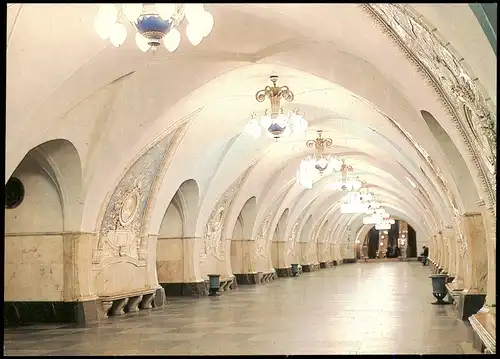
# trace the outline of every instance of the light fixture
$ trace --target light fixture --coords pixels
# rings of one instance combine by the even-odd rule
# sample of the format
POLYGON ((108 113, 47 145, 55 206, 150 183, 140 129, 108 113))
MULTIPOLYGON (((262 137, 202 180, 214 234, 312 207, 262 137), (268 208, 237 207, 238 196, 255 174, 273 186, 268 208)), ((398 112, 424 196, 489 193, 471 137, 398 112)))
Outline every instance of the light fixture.
POLYGON ((340 210, 342 214, 357 214, 364 213, 367 209, 367 203, 362 203, 359 199, 360 195, 359 192, 347 192, 343 199, 340 210))
POLYGON ((193 46, 197 46, 201 41, 211 33, 214 25, 214 18, 205 8, 203 4, 145 3, 125 3, 123 4, 101 4, 94 22, 95 29, 102 40, 108 39, 116 47, 122 46, 127 37, 127 30, 123 23, 131 24, 136 30, 135 41, 140 50, 144 52, 157 49, 163 43, 168 51, 173 52, 178 48, 182 36, 177 28, 183 20, 187 18, 186 35, 193 46))
POLYGON ((381 222, 383 223, 379 223, 375 225, 375 229, 378 230, 387 230, 391 228, 391 224, 386 222, 381 222))
POLYGON ((303 133, 307 130, 308 124, 304 117, 299 114, 298 110, 292 110, 289 114, 285 114, 281 104, 282 99, 291 102, 294 100, 294 95, 288 86, 277 86, 278 76, 271 76, 270 79, 272 86, 267 86, 256 93, 255 97, 258 102, 263 102, 268 98, 270 102, 270 108, 266 109, 263 116, 260 118, 260 124, 253 114, 245 128, 245 132, 249 135, 255 138, 259 138, 262 134, 263 128, 269 137, 277 140, 281 138, 291 136, 292 134, 297 135, 303 133))
POLYGON ((334 144, 331 138, 322 138, 323 130, 317 130, 318 137, 314 140, 308 140, 305 145, 309 148, 315 148, 317 153, 307 158, 318 172, 321 176, 323 173, 329 166, 331 163, 331 166, 334 171, 338 171, 342 168, 343 162, 339 159, 331 155, 325 155, 324 152, 325 148, 329 148, 334 144))

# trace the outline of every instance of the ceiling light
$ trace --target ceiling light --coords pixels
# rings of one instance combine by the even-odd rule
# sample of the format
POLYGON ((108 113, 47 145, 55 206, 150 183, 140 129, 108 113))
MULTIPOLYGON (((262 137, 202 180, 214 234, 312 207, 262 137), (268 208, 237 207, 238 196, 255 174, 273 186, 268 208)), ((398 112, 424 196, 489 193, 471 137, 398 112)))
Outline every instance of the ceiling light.
POLYGON ((268 98, 270 102, 270 107, 266 109, 260 120, 260 122, 256 120, 253 114, 245 129, 246 133, 253 137, 258 138, 262 135, 264 129, 268 137, 278 140, 278 139, 291 136, 292 134, 297 135, 303 133, 307 130, 308 124, 304 117, 300 115, 298 111, 294 110, 286 115, 281 105, 281 99, 291 102, 294 100, 294 95, 288 86, 277 86, 278 76, 270 76, 272 86, 267 86, 256 93, 255 97, 258 102, 263 102, 268 98), (263 127, 259 131, 257 127, 263 127))
POLYGON ((180 33, 177 28, 183 20, 187 18, 186 36, 193 46, 197 46, 201 41, 211 33, 214 23, 213 17, 205 8, 203 4, 181 4, 165 3, 161 4, 141 3, 131 4, 101 4, 93 24, 100 38, 104 40, 108 39, 116 47, 122 46, 127 37, 126 27, 118 21, 131 24, 137 31, 135 38, 136 44, 141 51, 146 52, 151 49, 156 50, 162 41, 168 51, 173 52, 178 48, 181 38, 180 33))

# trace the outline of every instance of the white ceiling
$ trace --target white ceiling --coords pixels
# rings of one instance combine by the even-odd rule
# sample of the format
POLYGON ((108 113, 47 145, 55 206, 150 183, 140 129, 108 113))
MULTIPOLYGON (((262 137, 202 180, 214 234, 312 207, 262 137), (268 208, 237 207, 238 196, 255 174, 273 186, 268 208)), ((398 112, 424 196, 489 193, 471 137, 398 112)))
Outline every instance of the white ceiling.
MULTIPOLYGON (((280 85, 288 85, 295 94, 295 100, 291 106, 305 112, 311 126, 307 139, 313 139, 318 128, 334 141, 332 152, 343 156, 394 214, 406 219, 424 235, 429 235, 443 223, 450 224, 453 215, 429 166, 412 144, 387 118, 392 118, 424 148, 441 170, 464 211, 463 203, 476 203, 477 192, 460 189, 452 169, 453 162, 441 148, 421 117, 420 110, 429 111, 447 132, 462 155, 468 151, 449 116, 432 89, 401 51, 360 6, 353 4, 207 4, 216 21, 213 31, 198 47, 192 47, 184 36, 178 50, 171 54, 164 49, 145 54, 138 50, 131 35, 122 48, 115 48, 98 37, 93 27, 97 4, 13 4, 7 9, 7 98, 6 181, 31 148, 51 139, 64 138, 72 142, 78 151, 82 165, 84 213, 81 230, 93 231, 107 193, 113 189, 125 169, 142 150, 188 115, 196 112, 170 163, 151 214, 150 232, 158 231, 167 206, 181 183, 194 178, 201 189, 197 233, 201 233, 216 201, 240 173, 255 164, 239 191, 230 216, 234 220, 249 197, 257 196, 257 223, 261 221, 273 200, 294 178, 299 161, 310 152, 302 141, 252 140, 241 133, 251 112, 262 113, 265 107, 254 99, 255 92, 267 85, 270 75, 280 75, 280 85), (410 185, 405 177, 410 177, 432 202, 410 185)), ((468 62, 492 98, 496 98, 496 58, 467 4, 426 5, 412 6, 426 17, 468 62)), ((293 223, 310 203, 309 212, 317 223, 338 210, 326 211, 339 198, 330 195, 327 185, 331 178, 323 178, 310 192, 293 186, 275 215, 275 224, 286 207, 291 209, 288 223, 293 223)))

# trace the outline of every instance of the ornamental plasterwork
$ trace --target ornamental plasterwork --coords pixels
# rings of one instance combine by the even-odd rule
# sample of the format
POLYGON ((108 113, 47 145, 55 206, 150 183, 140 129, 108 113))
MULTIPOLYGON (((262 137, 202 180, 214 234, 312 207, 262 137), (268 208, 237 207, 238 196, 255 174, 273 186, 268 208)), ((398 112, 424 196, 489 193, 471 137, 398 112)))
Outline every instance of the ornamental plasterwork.
POLYGON ((275 200, 271 201, 271 205, 269 209, 258 230, 256 238, 256 252, 258 256, 266 257, 269 252, 269 230, 271 226, 272 220, 276 214, 279 207, 285 198, 285 197, 291 188, 292 183, 279 194, 275 200))
POLYGON ((483 94, 480 88, 472 77, 453 53, 439 40, 434 31, 429 29, 425 23, 417 16, 408 10, 404 4, 363 4, 362 6, 384 25, 390 35, 419 67, 419 70, 427 74, 434 88, 440 96, 443 103, 455 120, 456 125, 469 148, 470 152, 485 186, 489 204, 494 208, 496 203, 496 146, 495 109, 490 107, 486 101, 487 96, 483 94))
POLYGON ((312 203, 312 201, 310 204, 306 206, 299 217, 294 224, 292 228, 290 236, 288 242, 289 240, 288 250, 287 254, 291 254, 295 255, 295 245, 298 232, 301 225, 308 210, 312 203))
POLYGON ((202 260, 210 257, 222 261, 225 256, 225 245, 222 240, 222 232, 231 204, 235 197, 242 183, 252 167, 251 165, 247 170, 238 176, 218 200, 215 205, 205 227, 205 232, 203 236, 202 246, 200 256, 202 260))
POLYGON ((171 132, 152 147, 132 165, 118 184, 107 204, 101 224, 97 242, 97 247, 93 254, 93 263, 102 265, 117 262, 129 262, 139 265, 145 265, 147 254, 141 250, 143 218, 146 206, 153 183, 159 168, 168 150, 175 133, 171 132))

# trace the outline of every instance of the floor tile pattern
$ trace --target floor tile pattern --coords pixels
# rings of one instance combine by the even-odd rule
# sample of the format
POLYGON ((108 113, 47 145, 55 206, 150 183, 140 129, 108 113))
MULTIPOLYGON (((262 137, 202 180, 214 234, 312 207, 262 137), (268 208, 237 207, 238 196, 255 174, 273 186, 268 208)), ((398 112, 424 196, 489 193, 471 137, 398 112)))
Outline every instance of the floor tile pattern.
POLYGON ((165 308, 125 315, 83 328, 65 325, 37 325, 4 330, 5 355, 118 355, 141 354, 350 354, 408 353, 429 354, 462 354, 461 343, 472 341, 472 330, 468 324, 456 319, 453 307, 430 305, 433 300, 428 268, 416 262, 386 262, 349 264, 304 274, 296 278, 281 278, 271 283, 254 286, 240 286, 237 290, 224 293, 218 297, 188 298, 169 298, 165 308))

